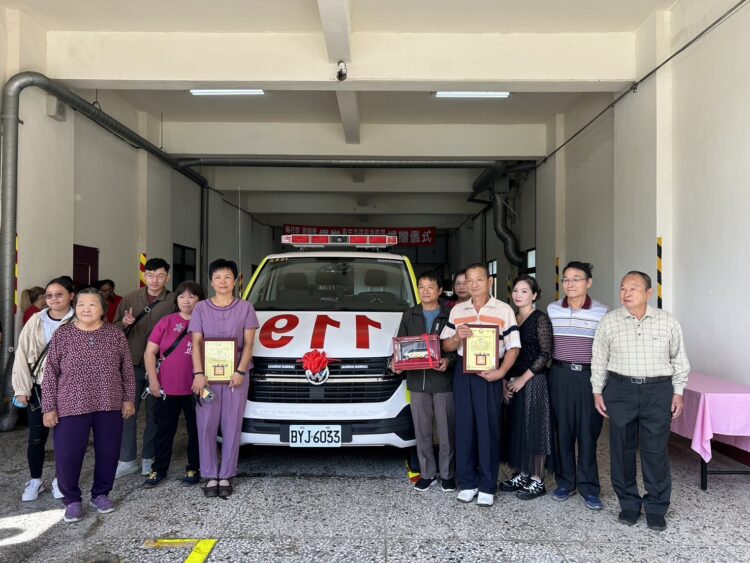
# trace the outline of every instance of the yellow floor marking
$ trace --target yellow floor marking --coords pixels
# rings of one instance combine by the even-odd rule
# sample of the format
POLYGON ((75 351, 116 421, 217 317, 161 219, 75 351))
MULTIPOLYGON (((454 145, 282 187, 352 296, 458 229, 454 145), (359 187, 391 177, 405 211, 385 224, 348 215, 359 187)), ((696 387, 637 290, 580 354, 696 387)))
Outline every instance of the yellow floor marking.
POLYGON ((158 539, 156 540, 148 540, 144 542, 144 546, 150 548, 165 548, 177 546, 193 546, 192 551, 185 560, 185 563, 204 563, 207 559, 218 541, 217 539, 158 539))

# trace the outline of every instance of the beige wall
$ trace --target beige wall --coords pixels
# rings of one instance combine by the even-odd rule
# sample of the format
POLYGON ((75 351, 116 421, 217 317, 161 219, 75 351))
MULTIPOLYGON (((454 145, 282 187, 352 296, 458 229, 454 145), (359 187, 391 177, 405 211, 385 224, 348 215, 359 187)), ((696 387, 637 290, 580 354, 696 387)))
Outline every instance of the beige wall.
MULTIPOLYGON (((750 384, 747 366, 750 362, 750 349, 747 345, 750 322, 745 311, 748 303, 747 278, 750 273, 750 247, 747 243, 750 231, 747 215, 750 204, 747 180, 750 176, 750 113, 750 76, 746 54, 750 51, 750 10, 744 9, 708 36, 697 46, 688 50, 672 65, 673 97, 674 261, 665 265, 674 270, 674 298, 674 310, 683 325, 688 355, 694 370, 750 384)), ((703 0, 682 0, 674 10, 672 17, 673 50, 735 2, 716 1, 708 11, 703 0)))
MULTIPOLYGON (((612 113, 608 112, 565 148, 565 256, 560 265, 560 278, 564 264, 571 260, 590 262, 594 265, 594 283, 591 290, 592 297, 610 306, 616 302, 612 288, 614 283, 613 248, 613 173, 614 159, 613 144, 614 126, 612 113)), ((591 94, 582 96, 565 115, 565 134, 568 139, 612 100, 610 94, 591 94)))
MULTIPOLYGON (((99 276, 114 280, 119 294, 124 294, 138 287, 139 260, 138 255, 139 208, 138 204, 139 152, 89 120, 75 114, 75 202, 74 243, 99 248, 99 276)), ((36 186, 36 190, 43 191, 43 186, 36 186)))

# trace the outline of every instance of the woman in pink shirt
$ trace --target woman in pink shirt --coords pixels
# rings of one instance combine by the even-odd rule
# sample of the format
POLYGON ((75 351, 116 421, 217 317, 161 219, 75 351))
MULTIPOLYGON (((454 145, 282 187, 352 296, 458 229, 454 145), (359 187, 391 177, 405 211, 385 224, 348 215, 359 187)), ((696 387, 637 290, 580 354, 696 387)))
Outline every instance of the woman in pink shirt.
POLYGON ((153 488, 166 478, 170 463, 174 438, 177 430, 180 412, 184 414, 188 436, 188 463, 182 483, 186 486, 194 485, 200 482, 200 463, 194 398, 192 390, 193 381, 192 368, 192 342, 188 327, 195 304, 205 298, 202 287, 194 281, 184 281, 175 289, 177 312, 162 318, 156 325, 149 336, 144 356, 144 364, 148 376, 150 394, 156 398, 155 419, 157 427, 155 441, 155 457, 150 474, 145 482, 147 488, 153 488), (160 361, 157 368, 157 355, 160 361))
POLYGON ((135 413, 135 380, 132 362, 125 335, 120 328, 105 322, 105 301, 100 292, 93 288, 86 288, 77 294, 73 305, 76 317, 74 321, 57 329, 50 343, 42 386, 42 406, 44 426, 55 429, 53 434, 58 484, 66 507, 64 519, 67 523, 82 519, 82 493, 78 483, 90 435, 93 429, 95 455, 94 478, 89 505, 102 514, 114 511, 114 503, 107 497, 113 486, 122 436, 123 420, 135 413))

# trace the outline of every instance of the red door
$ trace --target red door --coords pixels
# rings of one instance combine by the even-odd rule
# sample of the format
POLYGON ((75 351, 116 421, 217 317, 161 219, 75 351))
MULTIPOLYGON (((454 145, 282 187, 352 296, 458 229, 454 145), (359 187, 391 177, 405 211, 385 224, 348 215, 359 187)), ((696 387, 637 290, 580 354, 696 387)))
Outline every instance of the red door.
POLYGON ((73 278, 76 289, 81 289, 90 286, 98 280, 98 265, 99 251, 97 248, 78 245, 74 245, 73 266, 73 278))

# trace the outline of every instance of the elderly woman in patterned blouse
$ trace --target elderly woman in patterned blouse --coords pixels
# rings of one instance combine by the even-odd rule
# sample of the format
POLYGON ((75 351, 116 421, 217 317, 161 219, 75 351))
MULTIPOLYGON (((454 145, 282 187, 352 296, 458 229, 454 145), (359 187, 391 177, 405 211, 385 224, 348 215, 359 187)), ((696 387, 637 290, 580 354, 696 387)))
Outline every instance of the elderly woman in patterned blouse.
POLYGON ((106 322, 106 303, 101 293, 92 287, 77 293, 74 303, 76 319, 71 323, 58 329, 51 340, 43 382, 42 405, 44 426, 53 428, 58 482, 66 508, 64 518, 66 522, 76 522, 82 518, 82 493, 78 483, 90 433, 93 428, 95 455, 94 480, 92 488, 90 505, 100 513, 108 513, 114 511, 114 503, 107 497, 113 486, 119 453, 124 418, 134 415, 135 383, 133 367, 125 336, 119 328, 106 322))

